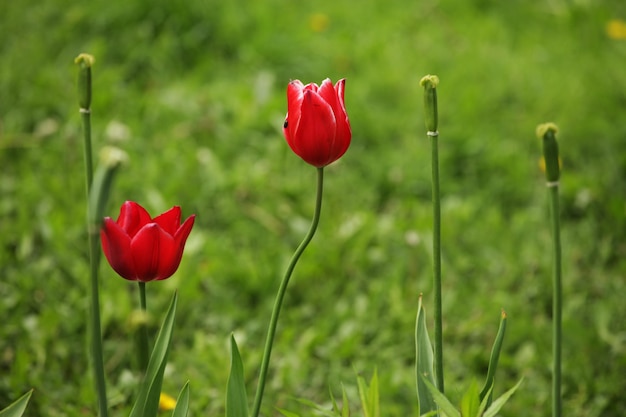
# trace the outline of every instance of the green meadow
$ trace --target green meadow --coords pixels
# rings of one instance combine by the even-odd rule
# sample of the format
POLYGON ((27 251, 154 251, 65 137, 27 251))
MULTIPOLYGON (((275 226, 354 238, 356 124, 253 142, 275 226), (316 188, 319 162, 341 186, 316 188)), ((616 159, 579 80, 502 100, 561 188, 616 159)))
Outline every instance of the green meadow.
MULTIPOLYGON (((379 373, 381 416, 416 416, 414 328, 418 299, 421 292, 432 333, 432 231, 430 142, 425 133, 420 77, 438 74, 440 172, 442 203, 444 362, 447 396, 457 403, 472 380, 483 383, 502 308, 509 320, 493 394, 500 395, 523 377, 521 387, 501 412, 501 416, 550 416, 552 255, 546 180, 539 167, 541 148, 534 130, 539 123, 556 122, 562 162, 561 217, 563 248, 563 404, 566 417, 626 416, 626 32, 626 3, 619 1, 370 0, 268 1, 237 0, 1 1, 0 7, 0 409, 34 387, 27 417, 95 416, 96 398, 90 371, 87 338, 89 284, 83 151, 74 59, 82 51, 94 55, 92 119, 94 151, 113 144, 128 153, 129 163, 118 172, 106 212, 115 219, 124 200, 134 200, 156 215, 176 205, 197 217, 180 268, 171 279, 147 284, 150 331, 155 335, 175 290, 180 297, 164 390, 173 397, 190 380, 192 416, 223 416, 230 357, 229 338, 234 332, 244 362, 249 398, 254 396, 260 360, 274 297, 288 260, 306 232, 314 207, 316 171, 291 152, 282 134, 288 82, 346 78, 346 105, 353 131, 352 145, 342 159, 326 168, 321 227, 295 270, 281 314, 262 411, 264 416, 279 416, 279 407, 305 416, 317 414, 301 398, 327 407, 345 386, 354 416, 361 416, 356 379, 379 373)), ((138 384, 134 335, 137 324, 138 297, 136 285, 119 277, 102 258, 100 278, 105 367, 111 415, 128 415, 138 384)))

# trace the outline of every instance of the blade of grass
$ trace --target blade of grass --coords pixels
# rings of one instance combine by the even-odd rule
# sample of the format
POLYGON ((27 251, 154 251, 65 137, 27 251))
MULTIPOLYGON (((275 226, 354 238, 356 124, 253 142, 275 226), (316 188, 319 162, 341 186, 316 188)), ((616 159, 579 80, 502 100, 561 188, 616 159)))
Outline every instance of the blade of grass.
POLYGON ((448 417, 461 417, 461 414, 447 398, 428 380, 424 377, 421 377, 425 385, 430 392, 432 396, 442 412, 448 417))
POLYGON ((21 417, 25 411, 33 391, 32 389, 26 393, 14 402, 8 406, 4 409, 0 411, 0 417, 21 417))
POLYGON ((188 413, 189 405, 189 396, 190 398, 189 389, 189 381, 182 388, 176 401, 176 405, 172 413, 172 417, 187 417, 188 413))
POLYGON ((472 380, 470 386, 464 394, 461 400, 461 415, 471 417, 480 417, 478 412, 480 405, 478 386, 475 380, 472 380))
POLYGON ((426 325, 425 318, 425 313, 422 304, 422 297, 420 294, 418 305, 415 336, 416 348, 416 384, 418 400, 418 410, 420 415, 437 410, 437 406, 430 392, 421 378, 427 379, 431 384, 435 384, 433 368, 433 351, 426 325))
POLYGON ((522 378, 517 384, 495 400, 493 402, 489 408, 485 412, 482 417, 495 417, 504 405, 520 386, 523 380, 522 378))
POLYGON ((226 411, 226 417, 248 417, 248 410, 247 397, 245 385, 243 363, 233 334, 231 336, 231 369, 227 384, 226 411))
POLYGON ((492 398, 492 392, 495 381, 495 375, 499 359, 499 357, 506 330, 507 317, 506 312, 502 310, 500 323, 498 331, 491 353, 486 381, 484 386, 480 393, 480 398, 481 402, 487 396, 486 408, 490 406, 492 398))

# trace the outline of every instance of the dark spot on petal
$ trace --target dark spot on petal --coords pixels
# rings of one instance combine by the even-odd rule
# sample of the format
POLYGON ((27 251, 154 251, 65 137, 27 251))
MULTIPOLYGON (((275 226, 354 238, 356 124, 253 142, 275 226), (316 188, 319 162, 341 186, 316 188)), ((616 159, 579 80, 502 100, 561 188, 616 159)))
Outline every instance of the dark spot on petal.
POLYGON ((285 130, 288 126, 288 122, 286 119, 283 126, 283 127, 285 130))

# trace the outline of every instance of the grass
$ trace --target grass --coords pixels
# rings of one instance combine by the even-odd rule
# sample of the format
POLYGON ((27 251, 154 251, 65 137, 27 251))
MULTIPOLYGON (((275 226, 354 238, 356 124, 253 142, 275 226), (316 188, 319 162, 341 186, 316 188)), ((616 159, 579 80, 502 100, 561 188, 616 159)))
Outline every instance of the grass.
MULTIPOLYGON (((427 317, 432 319, 429 249, 431 220, 429 146, 424 134, 420 77, 431 72, 439 76, 445 365, 447 394, 456 400, 473 378, 483 379, 501 308, 508 312, 509 324, 496 381, 496 396, 524 376, 526 380, 501 415, 550 415, 550 238, 546 189, 537 165, 540 149, 534 126, 548 120, 559 124, 563 173, 561 189, 564 289, 564 414, 572 417, 625 416, 626 308, 623 302, 625 261, 626 125, 622 121, 626 103, 626 42, 608 38, 604 27, 610 19, 626 19, 626 9, 621 2, 516 2, 472 1, 376 2, 320 1, 316 5, 274 0, 261 2, 194 0, 182 3, 137 1, 125 3, 26 0, 0 3, 0 164, 0 318, 0 405, 4 406, 34 386, 28 416, 93 415, 95 397, 87 370, 86 320, 88 279, 80 131, 73 60, 81 51, 95 54, 93 118, 94 148, 113 142, 128 152, 132 163, 119 174, 108 211, 114 217, 124 199, 137 200, 155 214, 180 204, 184 215, 199 215, 180 269, 172 279, 148 285, 148 303, 155 325, 161 320, 173 291, 178 289, 180 301, 165 389, 173 395, 190 379, 192 413, 216 416, 223 412, 230 332, 236 333, 250 387, 254 387, 273 298, 286 263, 305 232, 313 209, 315 171, 292 154, 281 135, 287 81, 347 78, 346 101, 353 128, 353 144, 341 161, 327 169, 321 228, 295 271, 279 326, 263 413, 276 416, 275 407, 307 411, 294 397, 326 403, 330 386, 337 398, 343 381, 356 403, 356 373, 369 379, 377 367, 383 414, 391 416, 415 415, 413 327, 419 292, 424 292, 427 317)), ((135 390, 131 316, 137 307, 135 289, 103 263, 101 298, 110 402, 117 415, 127 411, 135 390)))

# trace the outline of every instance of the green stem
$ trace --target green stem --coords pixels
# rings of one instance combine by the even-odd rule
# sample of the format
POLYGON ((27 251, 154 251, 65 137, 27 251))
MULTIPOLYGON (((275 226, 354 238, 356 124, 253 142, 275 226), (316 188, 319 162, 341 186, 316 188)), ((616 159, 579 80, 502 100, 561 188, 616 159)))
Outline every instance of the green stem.
POLYGON ((90 192, 93 180, 93 160, 92 153, 91 130, 91 124, 90 109, 81 109, 81 115, 83 127, 84 145, 84 154, 85 168, 86 186, 87 196, 89 197, 90 192))
MULTIPOLYGON (((94 61, 93 56, 86 54, 81 54, 74 60, 79 66, 77 86, 79 107, 83 126, 85 175, 87 208, 87 228, 90 266, 90 289, 91 295, 90 326, 90 344, 91 358, 99 407, 99 416, 108 417, 107 406, 106 386, 103 360, 101 322, 100 317, 98 268, 100 258, 99 235, 100 225, 97 212, 99 205, 93 205, 91 201, 92 197, 91 192, 93 184, 93 165, 91 135, 91 96, 92 92, 91 69, 94 61)), ((103 174, 102 178, 111 179, 113 168, 108 176, 103 174)), ((100 199, 103 190, 98 190, 96 197, 100 199)))
POLYGON ((92 363, 99 406, 99 415, 102 417, 107 417, 108 413, 107 408, 107 402, 106 387, 103 356, 99 296, 98 268, 100 256, 98 237, 99 231, 91 225, 89 235, 89 243, 91 287, 91 343, 92 363))
POLYGON ((148 365, 149 353, 148 332, 147 321, 145 320, 147 316, 146 290, 146 286, 145 282, 138 281, 139 293, 140 298, 141 316, 139 323, 137 336, 138 338, 138 359, 141 372, 145 372, 148 365))
MULTIPOLYGON (((91 298, 91 307, 90 318, 91 324, 90 341, 92 358, 92 362, 99 407, 99 415, 102 417, 107 417, 107 402, 102 343, 102 337, 100 311, 98 269, 100 257, 99 236, 99 228, 96 222, 91 221, 94 216, 90 211, 96 209, 88 204, 88 239, 90 266, 91 298)), ((81 111, 83 123, 85 169, 87 200, 89 203, 93 177, 93 167, 91 145, 91 132, 90 113, 87 108, 86 111, 81 111)))
POLYGON ((431 139, 432 157, 432 192, 433 214, 433 276, 434 298, 434 311, 435 329, 434 338, 435 343, 434 352, 435 370, 437 389, 444 394, 443 357, 442 307, 441 259, 441 221, 439 177, 438 146, 438 136, 437 132, 428 132, 431 139))
POLYGON ((287 269, 281 282, 279 288, 275 301, 271 317, 266 341, 261 366, 256 395, 253 407, 252 417, 258 417, 260 409, 264 391, 275 333, 282 304, 290 278, 297 263, 300 257, 312 239, 318 227, 321 212, 323 188, 323 167, 317 169, 317 187, 315 209, 311 225, 309 230, 305 237, 294 253, 288 265, 287 269))
POLYGON ((553 273, 553 344, 552 348, 553 352, 553 373, 552 394, 553 398, 552 409, 552 417, 561 417, 561 363, 562 341, 562 289, 561 256, 559 192, 558 182, 549 187, 551 219, 553 242, 553 254, 554 258, 553 273))

